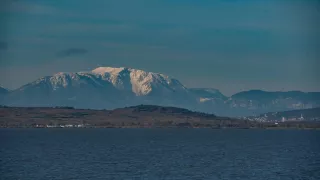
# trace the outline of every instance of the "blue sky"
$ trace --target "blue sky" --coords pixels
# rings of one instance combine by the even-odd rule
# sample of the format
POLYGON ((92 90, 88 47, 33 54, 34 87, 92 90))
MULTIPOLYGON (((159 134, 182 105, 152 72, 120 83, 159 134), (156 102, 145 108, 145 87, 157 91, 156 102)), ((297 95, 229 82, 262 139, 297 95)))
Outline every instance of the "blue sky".
POLYGON ((228 95, 245 89, 320 91, 318 66, 319 68, 320 46, 320 22, 320 2, 315 0, 218 0, 92 0, 3 0, 0 10, 0 85, 12 89, 43 76, 62 71, 85 71, 100 66, 121 66, 137 68, 149 71, 165 73, 178 79, 188 87, 208 87, 220 89, 224 93, 228 95))

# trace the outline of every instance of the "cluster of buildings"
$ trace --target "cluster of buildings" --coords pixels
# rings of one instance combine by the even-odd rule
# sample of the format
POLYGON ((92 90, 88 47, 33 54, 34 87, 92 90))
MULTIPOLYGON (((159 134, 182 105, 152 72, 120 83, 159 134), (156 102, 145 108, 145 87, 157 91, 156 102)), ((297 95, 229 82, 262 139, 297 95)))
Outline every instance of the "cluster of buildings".
POLYGON ((36 124, 35 127, 38 128, 83 128, 88 126, 89 125, 81 124, 75 124, 74 126, 74 124, 58 125, 42 125, 36 124))
POLYGON ((283 117, 282 118, 276 117, 272 117, 274 116, 268 117, 266 113, 264 116, 258 116, 246 117, 241 118, 245 120, 246 120, 262 122, 285 122, 292 121, 290 122, 295 121, 311 121, 309 120, 315 121, 320 120, 320 116, 319 118, 312 118, 310 119, 304 118, 302 114, 301 115, 300 117, 289 117, 291 118, 283 117))
POLYGON ((307 120, 303 117, 302 113, 301 116, 299 118, 295 117, 289 118, 282 117, 281 122, 290 121, 302 121, 307 120))

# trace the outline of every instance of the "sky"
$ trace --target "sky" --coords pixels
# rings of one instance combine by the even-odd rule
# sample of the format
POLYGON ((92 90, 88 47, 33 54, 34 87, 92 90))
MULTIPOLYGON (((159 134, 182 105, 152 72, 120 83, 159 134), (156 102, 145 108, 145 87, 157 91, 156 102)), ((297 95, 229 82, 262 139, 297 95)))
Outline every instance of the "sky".
POLYGON ((1 0, 0 5, 0 85, 9 89, 13 89, 47 75, 51 75, 58 72, 69 72, 88 71, 100 66, 128 67, 166 74, 180 80, 186 87, 197 87, 216 88, 228 95, 244 90, 257 89, 272 91, 286 91, 290 90, 313 91, 320 91, 319 69, 320 47, 320 1, 315 0, 174 0, 56 0, 1 0))

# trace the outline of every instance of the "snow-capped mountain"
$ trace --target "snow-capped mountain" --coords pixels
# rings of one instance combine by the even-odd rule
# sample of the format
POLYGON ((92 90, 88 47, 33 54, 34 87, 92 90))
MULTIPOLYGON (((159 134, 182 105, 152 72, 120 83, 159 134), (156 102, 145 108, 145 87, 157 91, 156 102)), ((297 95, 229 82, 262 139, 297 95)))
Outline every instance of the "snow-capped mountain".
POLYGON ((125 68, 100 67, 89 72, 67 73, 58 73, 51 76, 47 76, 25 85, 18 89, 13 91, 6 97, 4 101, 6 105, 35 106, 73 106, 81 108, 114 108, 139 104, 153 104, 183 106, 181 105, 190 103, 193 99, 188 98, 188 89, 182 85, 179 81, 162 74, 143 71, 141 70, 125 68))
POLYGON ((133 93, 137 96, 142 96, 149 95, 153 93, 162 93, 166 94, 171 93, 177 91, 181 93, 186 92, 187 88, 184 87, 178 80, 174 79, 162 74, 158 73, 148 72, 140 70, 129 68, 118 68, 104 67, 100 67, 96 69, 89 73, 101 78, 102 80, 110 82, 115 88, 124 91, 128 91, 133 93))
POLYGON ((9 91, 0 88, 0 104, 4 105, 13 106, 72 106, 78 108, 107 109, 111 109, 142 104, 148 104, 166 106, 173 106, 225 116, 246 116, 268 112, 320 107, 320 92, 306 93, 298 91, 282 92, 270 92, 255 90, 240 92, 230 97, 225 97, 218 89, 202 88, 187 88, 176 79, 170 77, 160 73, 147 72, 142 70, 127 68, 100 67, 88 72, 64 73, 60 72, 51 76, 42 77, 15 90, 9 91))

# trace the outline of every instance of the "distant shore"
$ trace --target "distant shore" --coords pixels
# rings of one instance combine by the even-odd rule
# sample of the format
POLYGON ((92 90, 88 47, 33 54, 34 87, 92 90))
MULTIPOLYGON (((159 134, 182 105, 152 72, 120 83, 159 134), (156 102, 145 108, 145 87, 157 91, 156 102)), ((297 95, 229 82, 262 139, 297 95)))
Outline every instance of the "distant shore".
POLYGON ((297 121, 275 122, 262 122, 223 117, 216 116, 212 114, 207 114, 199 112, 193 112, 185 109, 172 107, 166 107, 147 105, 141 105, 132 107, 124 108, 113 110, 96 110, 84 109, 62 108, 40 107, 10 107, 0 108, 0 128, 200 128, 223 129, 320 129, 320 121, 297 121))
POLYGON ((75 127, 66 128, 58 127, 51 128, 45 127, 29 127, 23 126, 19 127, 15 126, 17 127, 0 127, 0 129, 64 129, 68 130, 75 129, 206 129, 219 130, 238 129, 255 130, 253 129, 264 130, 320 130, 320 127, 309 128, 291 127, 248 127, 250 128, 244 127, 227 127, 223 128, 207 127, 178 127, 174 126, 166 127, 104 127, 100 126, 90 127, 83 127, 79 128, 75 127))

